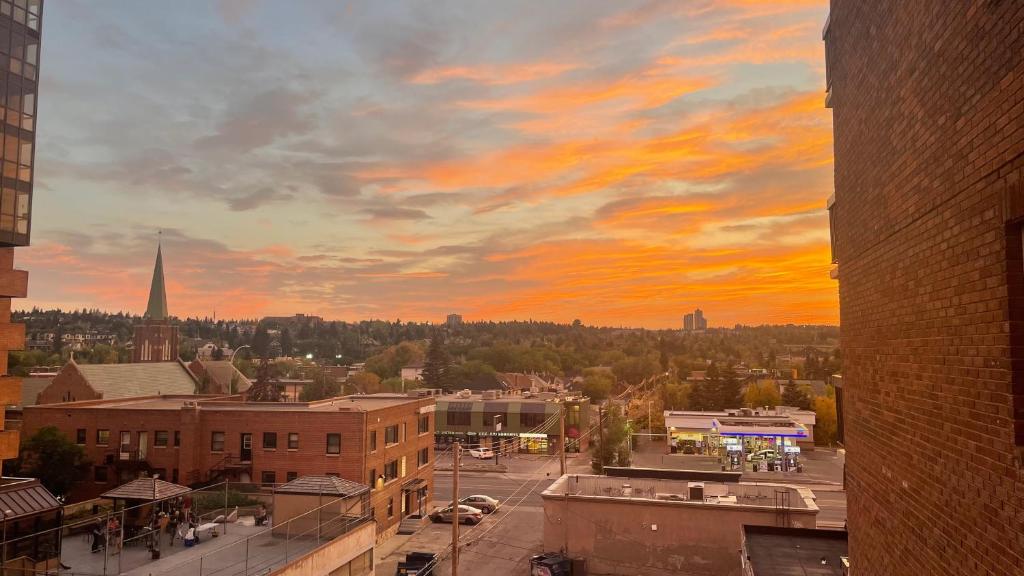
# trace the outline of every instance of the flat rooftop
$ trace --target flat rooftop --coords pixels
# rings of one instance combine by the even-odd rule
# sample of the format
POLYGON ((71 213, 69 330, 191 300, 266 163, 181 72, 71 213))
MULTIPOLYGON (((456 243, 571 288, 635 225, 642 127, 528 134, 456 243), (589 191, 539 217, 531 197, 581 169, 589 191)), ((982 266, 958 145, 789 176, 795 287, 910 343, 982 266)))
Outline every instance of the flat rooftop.
POLYGON ((181 395, 151 396, 102 400, 92 400, 34 406, 33 409, 75 410, 106 409, 115 408, 137 410, 180 410, 190 405, 196 405, 200 410, 231 411, 290 412, 326 412, 353 409, 359 411, 373 411, 406 404, 417 404, 432 397, 420 398, 397 394, 377 394, 344 396, 312 402, 264 402, 244 401, 238 396, 196 395, 181 395))
POLYGON ((848 556, 848 540, 846 531, 756 526, 744 526, 744 551, 754 576, 843 576, 842 558, 848 556))
POLYGON ((615 500, 672 502, 710 505, 775 508, 777 503, 786 500, 787 507, 794 510, 818 510, 813 492, 808 489, 784 484, 758 483, 754 484, 713 482, 693 482, 678 480, 587 475, 565 475, 553 483, 542 495, 548 497, 564 497, 568 488, 568 496, 616 499, 615 500), (703 498, 699 500, 690 500, 690 485, 703 484, 703 498))
POLYGON ((476 392, 466 396, 459 396, 457 393, 434 396, 437 401, 456 402, 515 402, 540 403, 557 401, 564 398, 570 401, 577 401, 587 399, 583 396, 561 396, 557 393, 551 392, 532 394, 528 397, 518 394, 507 394, 485 399, 482 392, 476 392))

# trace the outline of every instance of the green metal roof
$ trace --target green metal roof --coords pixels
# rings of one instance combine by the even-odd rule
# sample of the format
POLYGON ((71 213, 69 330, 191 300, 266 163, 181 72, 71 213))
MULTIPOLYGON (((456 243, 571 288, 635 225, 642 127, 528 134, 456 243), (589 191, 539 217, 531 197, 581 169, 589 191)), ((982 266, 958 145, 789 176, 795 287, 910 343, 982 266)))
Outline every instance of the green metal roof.
POLYGON ((158 244, 158 249, 151 286, 148 304, 145 317, 154 320, 166 320, 168 317, 168 309, 165 288, 161 248, 158 244))

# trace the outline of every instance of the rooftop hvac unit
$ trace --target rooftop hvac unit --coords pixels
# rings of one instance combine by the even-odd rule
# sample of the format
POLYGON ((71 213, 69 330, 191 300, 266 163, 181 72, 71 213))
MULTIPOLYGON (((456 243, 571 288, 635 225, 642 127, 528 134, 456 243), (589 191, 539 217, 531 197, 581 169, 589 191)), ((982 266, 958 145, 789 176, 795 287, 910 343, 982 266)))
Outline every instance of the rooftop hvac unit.
POLYGON ((495 400, 496 398, 496 392, 493 390, 487 390, 482 393, 482 399, 485 400, 495 400))
POLYGON ((625 497, 632 497, 633 491, 633 490, 630 484, 623 484, 622 487, 622 496, 625 497))
POLYGON ((689 499, 700 502, 704 501, 704 483, 700 482, 691 482, 688 484, 689 494, 689 499))

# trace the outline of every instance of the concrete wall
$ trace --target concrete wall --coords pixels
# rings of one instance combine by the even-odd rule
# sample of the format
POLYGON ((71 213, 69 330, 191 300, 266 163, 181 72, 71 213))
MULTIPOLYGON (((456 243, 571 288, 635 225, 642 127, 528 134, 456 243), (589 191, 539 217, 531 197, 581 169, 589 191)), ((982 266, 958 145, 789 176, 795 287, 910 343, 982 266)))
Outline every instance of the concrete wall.
POLYGON ((846 462, 852 570, 879 576, 914 574, 987 576, 1024 573, 1024 327, 1024 260, 1021 255, 1021 227, 1024 217, 1024 7, 1020 0, 944 2, 875 2, 832 0, 829 26, 825 32, 833 106, 835 166, 834 237, 838 261, 844 390, 846 462))
POLYGON ((341 572, 347 576, 366 576, 373 573, 372 562, 375 534, 374 524, 370 522, 330 542, 291 562, 286 566, 272 572, 270 576, 322 576, 331 574, 346 564, 351 562, 351 572, 341 572), (369 550, 369 567, 358 559, 369 550))
MULTIPOLYGON (((588 573, 640 576, 670 575, 677 576, 737 576, 741 574, 740 550, 743 524, 779 526, 781 519, 772 507, 713 505, 683 502, 659 502, 586 497, 545 496, 544 551, 559 551, 565 547, 568 534, 568 554, 572 557, 586 557, 588 573)), ((789 510, 789 526, 815 528, 817 510, 789 510)))
POLYGON ((331 522, 327 529, 336 529, 340 522, 332 521, 340 515, 359 516, 368 512, 363 507, 362 497, 357 497, 339 500, 336 496, 326 496, 289 494, 275 494, 273 498, 273 522, 275 535, 316 535, 318 526, 331 522))

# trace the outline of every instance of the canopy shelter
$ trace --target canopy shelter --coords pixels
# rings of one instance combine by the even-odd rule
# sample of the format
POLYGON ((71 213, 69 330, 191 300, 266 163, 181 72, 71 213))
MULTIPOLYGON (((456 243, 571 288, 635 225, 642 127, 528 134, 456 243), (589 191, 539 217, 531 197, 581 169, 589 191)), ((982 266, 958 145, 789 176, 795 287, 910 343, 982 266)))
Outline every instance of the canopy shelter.
POLYGON ((190 488, 151 477, 153 478, 140 478, 129 482, 102 494, 100 497, 115 500, 149 502, 169 499, 191 492, 190 488))

